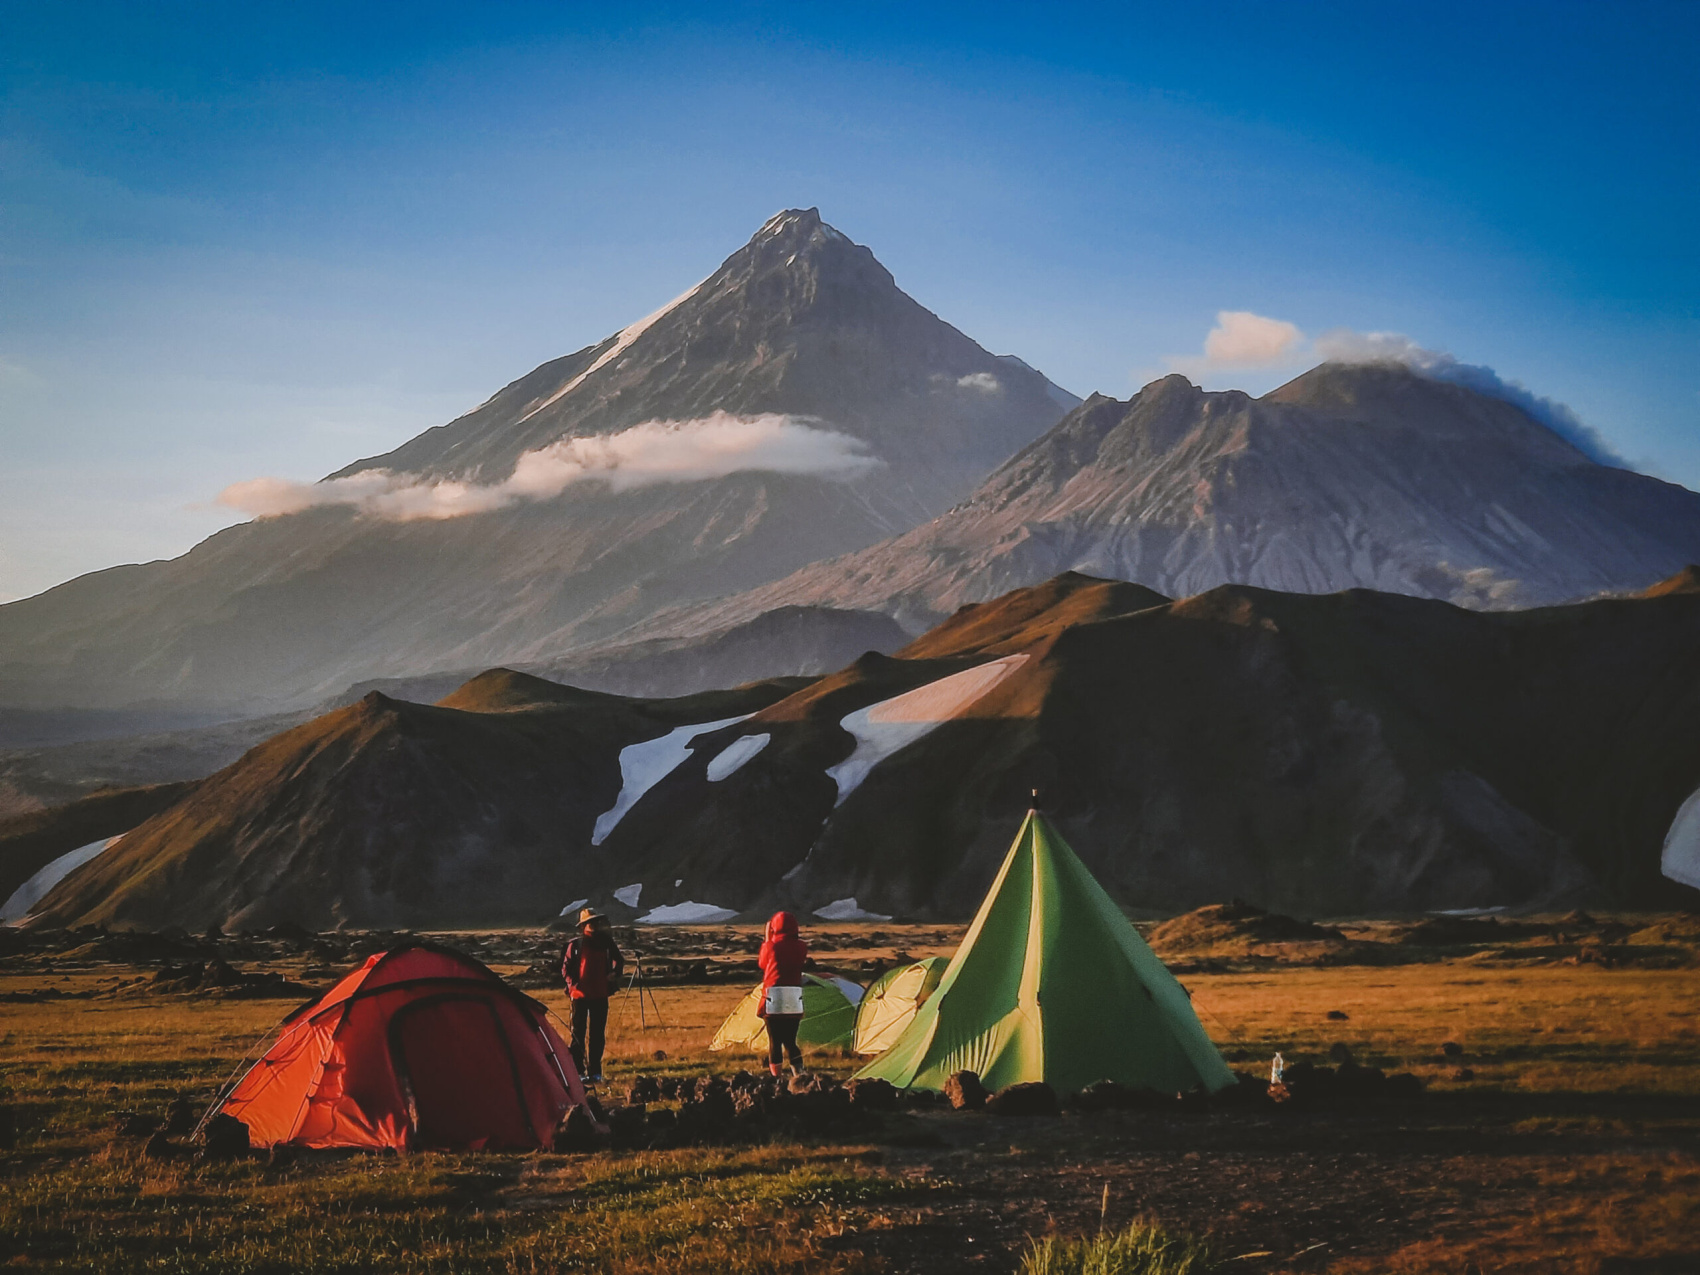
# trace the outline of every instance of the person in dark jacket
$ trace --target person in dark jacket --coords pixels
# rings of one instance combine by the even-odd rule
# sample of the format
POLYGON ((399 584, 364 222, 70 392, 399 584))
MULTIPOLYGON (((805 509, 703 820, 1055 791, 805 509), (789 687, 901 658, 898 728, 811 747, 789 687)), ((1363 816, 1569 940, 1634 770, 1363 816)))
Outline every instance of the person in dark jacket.
POLYGON ((757 1013, 765 1020, 769 1041, 769 1068, 772 1075, 779 1076, 783 1055, 788 1055, 793 1075, 804 1075, 802 1055, 797 1042, 798 1031, 803 1016, 802 977, 809 946, 799 937, 797 920, 793 914, 781 910, 770 919, 759 957, 763 978, 763 997, 757 1013))
POLYGON ((581 1077, 590 1083, 603 1083, 602 1068, 609 1000, 623 969, 623 958, 609 930, 607 917, 586 906, 579 914, 579 934, 568 943, 563 953, 562 975, 571 999, 571 1020, 570 1053, 581 1077))

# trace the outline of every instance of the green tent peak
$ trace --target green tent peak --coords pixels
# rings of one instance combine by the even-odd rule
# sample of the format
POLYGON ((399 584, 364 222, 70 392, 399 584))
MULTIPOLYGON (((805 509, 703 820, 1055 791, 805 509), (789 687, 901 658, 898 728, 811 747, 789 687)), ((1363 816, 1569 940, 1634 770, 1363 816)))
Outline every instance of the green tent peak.
POLYGON ((935 991, 888 1050, 856 1074, 911 1088, 940 1090, 950 1073, 974 1070, 990 1090, 1020 1082, 1044 1080, 1064 1096, 1102 1079, 1171 1093, 1201 1085, 1214 1092, 1236 1082, 1199 1022, 1187 994, 1045 816, 1030 810, 970 928, 935 991))

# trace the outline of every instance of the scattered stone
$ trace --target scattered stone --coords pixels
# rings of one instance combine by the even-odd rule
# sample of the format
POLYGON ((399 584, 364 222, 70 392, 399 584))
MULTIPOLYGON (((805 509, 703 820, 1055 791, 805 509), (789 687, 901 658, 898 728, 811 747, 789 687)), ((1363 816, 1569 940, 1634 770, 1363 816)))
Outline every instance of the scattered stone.
POLYGON ((221 1112, 215 1115, 208 1121, 201 1134, 201 1154, 210 1159, 227 1159, 246 1155, 250 1149, 249 1127, 242 1121, 221 1112))
POLYGON ((1398 1101, 1407 1101, 1419 1098, 1424 1094, 1424 1084, 1421 1078, 1410 1072, 1401 1072, 1388 1077, 1385 1089, 1388 1099, 1398 1101))
POLYGON ((633 1104, 611 1111, 608 1120, 611 1144, 616 1149, 635 1149, 644 1146, 647 1132, 647 1108, 641 1104, 633 1104))
POLYGON ((1331 1021, 1347 1021, 1349 1017, 1347 1013, 1338 1009, 1327 1011, 1326 1018, 1331 1021))
POLYGON ((945 1096, 955 1110, 978 1110, 983 1108, 988 1095, 976 1072, 963 1070, 952 1074, 945 1082, 944 1091, 945 1096))
POLYGON ((639 1076, 628 1089, 627 1102, 632 1106, 641 1107, 661 1100, 662 1089, 653 1076, 639 1076))
POLYGON ((666 1051, 661 1049, 656 1049, 651 1056, 652 1060, 657 1062, 666 1061, 668 1056, 666 1051))
POLYGON ((1329 1047, 1329 1059, 1336 1064, 1350 1064, 1354 1062, 1354 1056, 1349 1046, 1342 1042, 1336 1042, 1329 1047))
POLYGON ((882 1112, 895 1110, 898 1103, 898 1091, 887 1081, 875 1078, 850 1080, 845 1087, 849 1104, 853 1109, 882 1112))
POLYGON ((1473 1081, 1475 1077, 1474 1069, 1466 1066, 1458 1068, 1454 1070, 1451 1077, 1453 1081, 1460 1082, 1466 1082, 1473 1081))
POLYGON ((1461 1044, 1455 1041, 1447 1041, 1441 1045, 1441 1052, 1443 1056, 1450 1058, 1460 1057, 1464 1052, 1461 1044))
POLYGON ((165 1132, 161 1131, 152 1135, 145 1144, 140 1155, 146 1159, 159 1160, 171 1158, 176 1154, 178 1149, 165 1132))
POLYGON ((985 1108, 994 1114, 1013 1117, 1040 1116, 1054 1117, 1060 1114, 1056 1094, 1049 1084, 1041 1081, 1017 1083, 1005 1087, 985 1100, 985 1108))
POLYGON ((179 1097, 168 1106, 163 1132, 168 1136, 177 1137, 185 1136, 194 1130, 199 1118, 199 1108, 187 1098, 179 1097))
POLYGON ((1211 1095, 1200 1085, 1186 1091, 1178 1092, 1174 1095, 1174 1101, 1177 1108, 1187 1114, 1201 1114, 1210 1111, 1213 1105, 1211 1095))
POLYGON ((121 1110, 113 1113, 109 1123, 116 1134, 122 1137, 143 1138, 149 1137, 159 1130, 161 1124, 158 1120, 127 1110, 121 1110))
POLYGON ((583 1153, 595 1150, 599 1140, 594 1120, 588 1110, 581 1106, 574 1106, 569 1111, 554 1135, 553 1150, 563 1153, 583 1153))

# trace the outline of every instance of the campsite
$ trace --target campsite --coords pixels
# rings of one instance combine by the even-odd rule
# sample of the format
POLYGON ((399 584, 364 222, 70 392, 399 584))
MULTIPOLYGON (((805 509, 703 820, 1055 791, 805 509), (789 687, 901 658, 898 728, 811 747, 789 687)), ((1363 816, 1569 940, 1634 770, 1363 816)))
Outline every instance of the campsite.
MULTIPOLYGON (((1618 914, 1306 923, 1227 904, 1143 928, 1234 1073, 1267 1080, 1272 1056, 1319 1069, 1350 1065, 1419 1077, 1420 1098, 1280 1104, 1176 1099, 1026 1117, 954 1110, 943 1100, 911 1100, 840 1128, 779 1129, 579 1151, 255 1151, 228 1159, 199 1156, 186 1133, 247 1053, 302 999, 379 953, 421 940, 466 952, 559 1015, 565 998, 547 972, 561 936, 540 929, 410 935, 352 932, 207 936, 8 931, 0 973, 7 1180, 0 1208, 0 1261, 35 1270, 610 1271, 1016 1271, 1033 1242, 1146 1220, 1206 1241, 1227 1270, 1357 1272, 1443 1270, 1683 1271, 1694 1267, 1700 1125, 1700 930, 1690 917, 1618 914), (175 1118, 180 1134, 152 1142, 175 1118)), ((604 1100, 612 1115, 643 1080, 675 1095, 646 1105, 677 1114, 704 1080, 759 1069, 755 1054, 708 1047, 748 991, 758 926, 621 928, 620 942, 642 958, 647 982, 615 997, 604 1100)), ((954 953, 968 933, 962 925, 810 925, 816 967, 853 983, 954 953)), ((809 1050, 811 1073, 846 1080, 866 1061, 840 1047, 809 1050)))

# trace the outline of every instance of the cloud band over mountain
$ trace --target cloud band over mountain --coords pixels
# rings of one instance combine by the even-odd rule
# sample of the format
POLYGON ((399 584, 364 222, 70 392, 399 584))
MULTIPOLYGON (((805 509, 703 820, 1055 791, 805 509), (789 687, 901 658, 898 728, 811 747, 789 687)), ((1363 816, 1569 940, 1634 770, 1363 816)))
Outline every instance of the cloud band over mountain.
POLYGON ((1599 434, 1564 403, 1535 394, 1519 383, 1505 380, 1491 367, 1464 363, 1450 353, 1425 348, 1408 336, 1392 332, 1359 332, 1345 328, 1330 329, 1311 340, 1293 323, 1246 311, 1220 311, 1199 355, 1167 357, 1169 368, 1195 378, 1222 372, 1298 367, 1310 359, 1356 364, 1397 363, 1438 381, 1456 384, 1515 405, 1595 461, 1619 468, 1633 468, 1599 434))
POLYGON ((566 438, 522 455, 508 478, 487 484, 455 479, 426 479, 414 474, 372 470, 310 484, 266 477, 233 484, 218 494, 217 503, 259 517, 279 516, 318 506, 348 506, 370 516, 398 521, 448 519, 556 497, 576 484, 594 480, 618 492, 657 483, 698 481, 746 471, 761 471, 848 481, 882 464, 859 439, 777 412, 744 417, 718 411, 700 420, 652 420, 613 434, 566 438))

